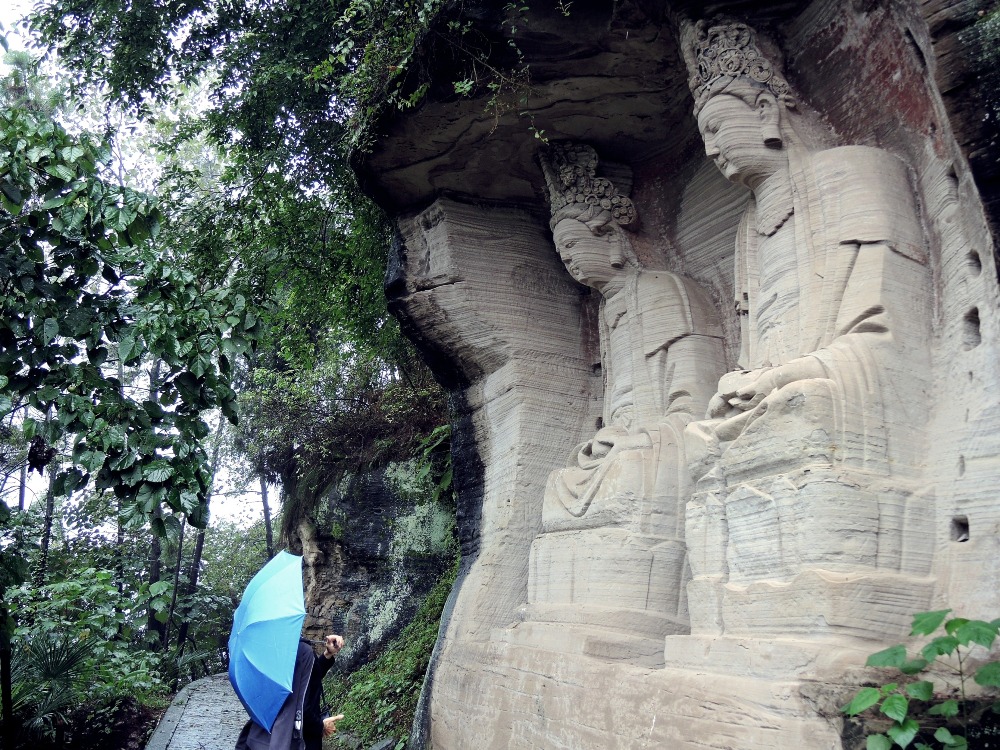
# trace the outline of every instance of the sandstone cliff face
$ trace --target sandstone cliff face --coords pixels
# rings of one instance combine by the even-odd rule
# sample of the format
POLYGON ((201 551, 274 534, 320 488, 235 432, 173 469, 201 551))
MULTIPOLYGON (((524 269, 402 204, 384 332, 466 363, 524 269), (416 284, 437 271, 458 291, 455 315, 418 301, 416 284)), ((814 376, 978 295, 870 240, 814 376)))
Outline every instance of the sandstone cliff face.
MULTIPOLYGON (((993 237, 995 133, 968 112, 993 112, 989 93, 976 94, 993 70, 975 50, 992 32, 988 4, 813 0, 781 3, 574 4, 568 17, 532 7, 517 39, 533 74, 528 108, 549 142, 587 144, 597 165, 569 164, 576 183, 554 184, 560 163, 516 116, 494 119, 479 100, 436 100, 389 124, 379 149, 360 166, 371 190, 396 218, 400 233, 386 286, 395 310, 453 395, 455 460, 462 567, 442 628, 411 746, 442 748, 838 748, 844 746, 839 711, 867 654, 904 636, 913 611, 950 607, 968 617, 997 617, 1000 439, 998 283, 993 237), (696 120, 685 55, 688 22, 726 11, 758 30, 795 100, 789 107, 780 86, 765 90, 785 109, 763 157, 795 151, 780 169, 786 192, 740 176, 705 156, 711 134, 731 121, 696 120), (627 196, 640 220, 628 227, 594 213, 569 218, 591 229, 578 241, 559 234, 561 188, 586 196, 627 196), (613 240, 609 271, 628 270, 628 288, 580 271, 590 245, 613 240), (705 375, 705 356, 683 354, 694 335, 717 340, 727 375, 705 375), (692 392, 661 385, 684 371, 715 394, 707 404, 678 408, 692 392), (660 422, 641 412, 639 391, 661 405, 660 422), (662 301, 667 276, 685 300, 680 306, 662 301), (687 308, 684 327, 671 321, 687 308)), ((763 126, 747 121, 734 139, 763 126)))

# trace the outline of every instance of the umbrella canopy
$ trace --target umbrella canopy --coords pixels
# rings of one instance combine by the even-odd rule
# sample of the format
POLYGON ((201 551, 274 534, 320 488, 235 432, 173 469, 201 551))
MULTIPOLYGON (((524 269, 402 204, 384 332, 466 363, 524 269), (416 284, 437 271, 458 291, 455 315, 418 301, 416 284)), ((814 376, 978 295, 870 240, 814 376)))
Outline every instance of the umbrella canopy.
POLYGON ((249 583, 234 616, 234 623, 229 642, 229 677, 234 690, 253 720, 269 732, 284 701, 291 692, 295 662, 301 627, 305 616, 302 577, 302 558, 282 551, 264 566, 249 583))

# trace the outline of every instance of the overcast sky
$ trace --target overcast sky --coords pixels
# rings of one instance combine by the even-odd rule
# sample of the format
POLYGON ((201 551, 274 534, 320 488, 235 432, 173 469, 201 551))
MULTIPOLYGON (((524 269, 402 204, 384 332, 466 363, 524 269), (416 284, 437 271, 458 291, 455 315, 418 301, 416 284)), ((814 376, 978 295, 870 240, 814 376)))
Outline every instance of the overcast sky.
POLYGON ((12 49, 24 49, 24 41, 13 32, 12 28, 16 21, 18 20, 30 10, 31 4, 31 0, 0 0, 0 22, 6 31, 8 42, 12 49))

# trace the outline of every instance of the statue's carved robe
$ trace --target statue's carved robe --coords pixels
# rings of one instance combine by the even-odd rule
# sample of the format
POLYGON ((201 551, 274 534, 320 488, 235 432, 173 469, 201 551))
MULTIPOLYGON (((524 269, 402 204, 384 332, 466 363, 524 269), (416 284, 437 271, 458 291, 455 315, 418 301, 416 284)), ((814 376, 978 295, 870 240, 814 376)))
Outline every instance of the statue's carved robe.
POLYGON ((600 312, 602 366, 606 380, 603 427, 594 438, 574 448, 569 467, 552 473, 547 487, 544 520, 546 530, 627 524, 636 531, 680 538, 687 473, 683 450, 683 427, 703 414, 723 366, 721 331, 714 308, 704 291, 692 282, 669 272, 643 270, 632 274, 621 291, 602 301, 600 312))
POLYGON ((922 230, 906 166, 888 152, 868 147, 844 147, 791 159, 789 173, 773 175, 778 184, 758 186, 737 236, 736 298, 743 304, 741 364, 747 372, 724 375, 714 402, 720 405, 728 395, 732 409, 719 418, 693 422, 685 430, 685 444, 695 485, 686 513, 685 533, 693 579, 688 589, 694 632, 774 633, 774 611, 783 596, 796 597, 797 586, 812 588, 817 610, 803 609, 797 621, 785 621, 782 632, 811 632, 822 622, 859 633, 905 620, 905 614, 926 605, 928 586, 897 574, 926 575, 931 535, 920 471, 927 415, 928 369, 929 276, 922 230), (800 374, 743 403, 726 382, 751 382, 781 373, 800 374), (889 575, 866 589, 868 579, 823 578, 839 574, 889 575), (750 591, 744 587, 760 581, 791 583, 792 587, 750 591))
MULTIPOLYGON (((738 234, 736 276, 738 301, 745 305, 740 366, 748 370, 786 366, 805 356, 816 360, 824 376, 791 383, 769 394, 751 413, 739 416, 739 434, 729 446, 711 446, 710 454, 737 453, 722 461, 728 471, 762 474, 780 470, 790 451, 774 448, 761 420, 779 420, 791 410, 806 410, 823 415, 798 426, 811 432, 810 436, 790 435, 786 426, 774 439, 786 444, 802 436, 813 445, 799 461, 826 461, 882 474, 892 472, 908 474, 919 464, 923 444, 911 428, 924 418, 927 322, 910 311, 921 310, 928 292, 924 242, 905 165, 885 150, 856 146, 832 149, 795 160, 790 172, 772 176, 781 183, 776 190, 758 190, 768 199, 751 201, 738 234), (902 428, 911 434, 893 434, 902 428)), ((692 431, 710 435, 716 430, 711 422, 692 431)), ((711 468, 706 464, 695 468, 696 475, 711 468)))

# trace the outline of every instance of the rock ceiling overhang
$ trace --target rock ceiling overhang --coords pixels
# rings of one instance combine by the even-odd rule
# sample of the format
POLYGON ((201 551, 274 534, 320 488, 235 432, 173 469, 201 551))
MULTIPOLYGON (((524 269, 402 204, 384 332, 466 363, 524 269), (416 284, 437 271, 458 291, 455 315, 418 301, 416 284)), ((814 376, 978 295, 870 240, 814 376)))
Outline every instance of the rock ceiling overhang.
POLYGON ((527 107, 520 106, 496 118, 485 97, 432 99, 386 123, 373 151, 356 162, 364 187, 385 209, 395 212, 422 208, 443 194, 496 202, 530 203, 542 196, 542 182, 536 159, 544 140, 577 140, 591 143, 606 160, 637 166, 656 158, 680 165, 701 154, 702 146, 695 127, 686 72, 670 18, 677 12, 693 16, 727 13, 772 23, 794 14, 805 2, 760 3, 734 2, 671 8, 640 8, 637 4, 575 1, 567 18, 550 7, 531 7, 527 24, 517 30, 516 39, 530 69, 531 85, 527 107), (533 119, 516 114, 527 109, 533 119))

